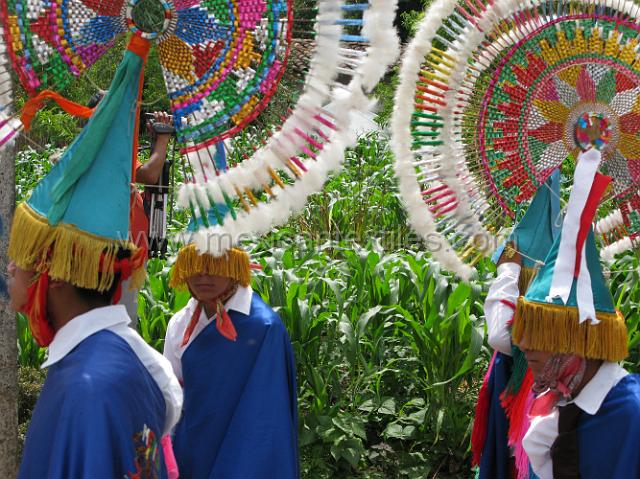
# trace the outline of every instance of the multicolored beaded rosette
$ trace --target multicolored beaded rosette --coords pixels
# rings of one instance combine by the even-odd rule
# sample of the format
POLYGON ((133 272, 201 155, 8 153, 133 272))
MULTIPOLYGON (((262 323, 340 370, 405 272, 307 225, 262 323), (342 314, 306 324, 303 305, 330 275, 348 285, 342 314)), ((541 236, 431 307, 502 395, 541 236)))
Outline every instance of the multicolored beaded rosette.
MULTIPOLYGON (((349 136, 349 116, 352 111, 371 108, 368 95, 400 52, 393 23, 398 0, 0 0, 0 145, 14 137, 22 126, 13 116, 10 65, 27 91, 33 94, 44 89, 61 90, 89 68, 127 32, 155 42, 185 163, 184 170, 188 184, 180 191, 181 205, 188 208, 207 225, 207 212, 213 204, 225 204, 230 210, 211 234, 222 234, 235 242, 241 235, 267 231, 275 223, 287 219, 293 210, 303 207, 307 196, 321 188, 329 172, 340 167, 344 148, 353 140, 349 136), (323 107, 331 102, 340 106, 334 115, 323 107)), ((199 243, 202 249, 221 254, 227 247, 204 246, 204 240, 199 243)))
POLYGON ((630 1, 529 1, 498 0, 486 3, 479 0, 452 1, 444 0, 434 2, 404 60, 393 123, 394 145, 401 188, 415 230, 438 245, 434 253, 447 268, 467 278, 473 273, 473 262, 496 248, 501 230, 521 217, 533 195, 555 169, 562 166, 564 174, 571 173, 579 153, 593 147, 603 152, 602 172, 613 177, 613 185, 601 211, 615 211, 598 228, 608 246, 604 251, 609 255, 631 247, 640 233, 640 162, 640 70, 638 60, 640 6, 630 1))

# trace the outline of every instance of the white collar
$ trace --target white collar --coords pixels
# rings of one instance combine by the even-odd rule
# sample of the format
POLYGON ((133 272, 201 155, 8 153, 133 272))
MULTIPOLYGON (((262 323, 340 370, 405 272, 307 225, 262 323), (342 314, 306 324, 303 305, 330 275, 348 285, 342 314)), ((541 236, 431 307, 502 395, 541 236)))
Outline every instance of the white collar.
MULTIPOLYGON (((169 325, 167 333, 167 337, 173 337, 171 349, 173 349, 175 357, 181 358, 183 353, 199 335, 203 331, 216 319, 216 313, 209 319, 203 307, 196 325, 192 332, 187 344, 182 345, 182 339, 194 313, 198 305, 198 301, 191 297, 185 309, 181 310, 180 319, 174 323, 173 318, 169 325)), ((224 304, 227 311, 233 310, 245 315, 250 315, 253 295, 252 287, 239 287, 229 300, 224 304)), ((174 363, 174 370, 179 371, 179 368, 174 363)), ((167 349, 167 340, 165 340, 165 352, 167 349)), ((182 372, 176 373, 180 377, 182 372)))
POLYGON ((156 351, 144 342, 138 333, 129 327, 130 319, 124 305, 115 305, 94 309, 73 319, 58 331, 49 347, 47 360, 41 368, 49 367, 63 359, 77 346, 88 337, 103 330, 109 330, 121 337, 129 346, 155 381, 165 400, 165 414, 164 433, 168 433, 176 424, 180 416, 183 399, 181 386, 173 373, 170 363, 156 351))
POLYGON ((231 298, 225 303, 225 307, 228 311, 233 310, 245 315, 249 315, 251 308, 252 299, 253 295, 253 291, 251 287, 244 287, 240 286, 231 298))
MULTIPOLYGON (((228 311, 236 311, 245 315, 250 315, 253 292, 251 286, 245 287, 240 286, 234 294, 229 298, 225 304, 225 309, 228 311)), ((193 297, 189 302, 188 306, 190 313, 187 317, 188 321, 198 305, 198 301, 193 297)), ((206 318, 206 313, 204 307, 199 320, 209 322, 215 318, 215 314, 212 318, 206 318)))
POLYGON ((114 305, 94 309, 76 317, 63 326, 55 335, 51 343, 48 348, 48 358, 41 366, 43 369, 51 366, 65 358, 72 350, 88 337, 96 333, 120 324, 128 325, 131 321, 124 305, 114 305))
POLYGON ((604 362, 600 367, 594 376, 584 387, 578 395, 572 402, 576 404, 579 408, 588 414, 593 415, 597 413, 609 392, 617 385, 620 380, 629 374, 628 372, 621 367, 618 363, 610 362, 604 362))

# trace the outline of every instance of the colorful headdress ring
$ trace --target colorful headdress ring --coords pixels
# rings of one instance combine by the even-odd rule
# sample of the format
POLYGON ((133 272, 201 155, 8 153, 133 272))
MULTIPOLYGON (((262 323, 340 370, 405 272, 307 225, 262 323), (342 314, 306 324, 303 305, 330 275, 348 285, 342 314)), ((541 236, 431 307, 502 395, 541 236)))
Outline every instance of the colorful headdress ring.
MULTIPOLYGON (((393 24, 397 0, 306 0, 216 0, 212 1, 158 0, 66 0, 61 4, 20 0, 1 0, 0 81, 9 77, 5 66, 10 63, 25 88, 34 95, 43 89, 59 90, 80 75, 128 32, 157 42, 157 49, 185 162, 186 184, 180 193, 180 203, 207 222, 207 212, 213 204, 225 204, 230 211, 219 224, 192 238, 201 250, 220 255, 246 233, 264 233, 303 206, 308 195, 320 189, 330 171, 340 168, 344 148, 354 141, 349 132, 349 116, 352 111, 368 109, 371 105, 368 95, 397 56, 400 47, 393 24), (333 115, 323 108, 332 101, 340 104, 339 112, 333 115), (217 246, 207 244, 210 236, 230 238, 217 246), (227 164, 238 165, 227 172, 227 164)), ((5 113, 0 142, 7 141, 21 125, 5 113)), ((2 113, 13 107, 11 95, 0 97, 2 113)))
POLYGON ((434 253, 447 268, 467 278, 472 274, 474 261, 492 251, 503 228, 518 220, 536 190, 543 186, 551 172, 561 166, 569 179, 580 152, 592 147, 603 152, 602 172, 614 178, 599 215, 610 209, 619 210, 608 222, 602 223, 599 232, 608 233, 607 242, 616 242, 616 251, 632 246, 638 233, 638 184, 640 177, 636 159, 638 153, 640 70, 636 65, 640 10, 634 2, 497 1, 485 3, 477 0, 459 2, 444 0, 433 3, 404 59, 393 122, 394 146, 401 189, 414 228, 423 236, 437 235, 443 246, 434 253))

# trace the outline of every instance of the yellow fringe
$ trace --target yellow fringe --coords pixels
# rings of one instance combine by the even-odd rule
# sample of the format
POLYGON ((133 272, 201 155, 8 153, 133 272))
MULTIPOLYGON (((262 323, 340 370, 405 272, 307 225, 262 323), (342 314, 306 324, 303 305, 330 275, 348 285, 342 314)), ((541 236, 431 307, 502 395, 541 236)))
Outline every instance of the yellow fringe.
POLYGON ((129 291, 137 291, 141 289, 144 285, 147 278, 146 259, 144 265, 144 266, 133 271, 129 283, 129 291))
POLYGON ((539 270, 539 268, 522 267, 519 278, 519 290, 521 295, 525 295, 525 294, 533 280, 537 274, 539 270))
POLYGON ((626 325, 621 314, 597 312, 597 319, 601 321, 598 325, 593 325, 588 321, 579 324, 579 316, 577 308, 545 303, 531 302, 520 296, 514 317, 513 336, 515 344, 519 345, 524 343, 527 349, 559 353, 574 354, 591 359, 597 359, 616 362, 625 359, 628 354, 628 342, 626 325))
POLYGON ((187 279, 195 275, 202 274, 231 278, 237 281, 241 286, 246 287, 250 285, 251 281, 251 270, 249 256, 246 252, 236 248, 230 250, 223 257, 215 257, 209 254, 200 254, 194 245, 190 245, 181 249, 178 255, 176 262, 173 267, 170 283, 170 287, 175 288, 185 288, 187 279))
MULTIPOLYGON (((48 270, 49 276, 53 279, 70 283, 77 287, 104 292, 112 287, 114 279, 113 267, 117 257, 118 249, 123 248, 136 253, 138 247, 127 241, 118 241, 99 237, 83 231, 72 225, 62 224, 51 226, 47 220, 24 203, 17 207, 13 221, 8 252, 9 256, 21 269, 40 272, 48 270), (103 257, 103 271, 99 269, 103 257)), ((144 268, 140 268, 133 273, 132 287, 138 288, 142 286, 146 273, 144 268)))

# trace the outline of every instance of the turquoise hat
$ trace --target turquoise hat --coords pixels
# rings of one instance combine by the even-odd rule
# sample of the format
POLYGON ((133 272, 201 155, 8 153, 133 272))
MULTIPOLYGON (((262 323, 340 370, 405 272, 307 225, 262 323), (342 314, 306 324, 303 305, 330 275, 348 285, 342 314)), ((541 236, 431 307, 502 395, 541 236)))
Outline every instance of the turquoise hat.
POLYGON ((560 172, 558 168, 551 175, 545 184, 539 188, 526 211, 505 242, 494 254, 493 259, 496 264, 509 245, 513 245, 516 251, 520 253, 522 261, 522 267, 519 279, 519 290, 524 293, 531 282, 559 234, 561 227, 560 188, 560 172))
POLYGON ((515 228, 508 241, 514 243, 517 249, 522 255, 523 268, 538 268, 549 252, 555 239, 559 236, 561 225, 560 217, 561 213, 560 202, 560 171, 556 169, 544 185, 539 188, 522 219, 515 228))
MULTIPOLYGON (((58 162, 36 187, 28 201, 18 206, 14 219, 8 255, 22 269, 47 273, 51 278, 69 282, 78 287, 101 291, 111 289, 118 252, 123 248, 135 252, 139 251, 129 240, 130 201, 133 165, 136 151, 139 102, 145 62, 150 43, 134 35, 106 96, 97 108, 86 126, 58 162)), ((144 276, 142 268, 133 272, 138 279, 144 276)))
POLYGON ((578 279, 574 278, 570 293, 565 304, 559 297, 551 297, 551 288, 558 260, 561 236, 556 239, 542 267, 528 289, 525 296, 520 298, 514 319, 513 337, 516 344, 525 344, 528 349, 579 355, 587 358, 611 361, 620 361, 628 355, 627 332, 623 317, 615 310, 614 303, 603 273, 593 230, 589 230, 583 250, 590 279, 591 294, 596 317, 581 322, 577 295, 578 287, 578 279))

